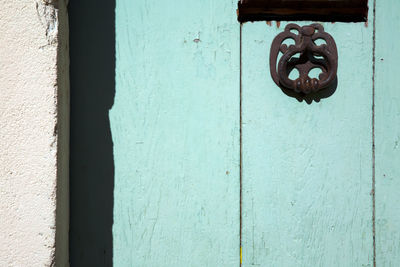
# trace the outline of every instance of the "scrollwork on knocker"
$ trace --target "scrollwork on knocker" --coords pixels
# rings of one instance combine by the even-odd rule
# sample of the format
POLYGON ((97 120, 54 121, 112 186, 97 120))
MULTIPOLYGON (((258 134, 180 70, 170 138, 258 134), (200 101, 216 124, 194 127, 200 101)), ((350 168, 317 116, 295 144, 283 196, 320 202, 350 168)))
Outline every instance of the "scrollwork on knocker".
POLYGON ((325 32, 323 26, 319 24, 313 24, 301 27, 295 24, 288 24, 283 32, 277 35, 272 43, 270 53, 270 69, 271 75, 275 83, 282 88, 292 90, 297 93, 305 95, 327 88, 336 80, 338 59, 336 45, 334 40, 331 35, 325 32), (322 70, 318 78, 309 78, 309 72, 317 67, 322 70), (299 76, 296 80, 289 79, 289 74, 295 68, 299 71, 299 76), (296 44, 287 46, 283 42, 287 39, 293 39, 296 44), (325 40, 326 44, 317 45, 315 41, 319 39, 325 40), (283 53, 277 65, 279 52, 283 53), (293 33, 297 30, 298 34, 293 33), (299 57, 294 57, 299 54, 299 57))

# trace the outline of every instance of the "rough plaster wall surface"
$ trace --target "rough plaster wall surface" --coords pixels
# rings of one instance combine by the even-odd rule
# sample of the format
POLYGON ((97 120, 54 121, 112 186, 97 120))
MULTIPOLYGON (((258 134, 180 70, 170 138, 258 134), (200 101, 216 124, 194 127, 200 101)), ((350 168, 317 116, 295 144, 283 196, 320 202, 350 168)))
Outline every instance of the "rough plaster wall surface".
MULTIPOLYGON (((68 263, 67 254, 68 249, 66 237, 56 242, 56 235, 66 236, 68 223, 67 200, 68 189, 58 187, 67 185, 67 140, 68 126, 66 113, 68 102, 68 81, 67 38, 58 36, 60 23, 66 28, 66 1, 24 0, 13 1, 0 0, 0 266, 66 266, 68 263), (63 219, 64 223, 56 222, 59 219, 63 219), (58 21, 61 15, 64 21, 58 21), (60 78, 60 73, 65 76, 60 78), (58 198, 63 199, 62 203, 58 198)), ((68 32, 63 28, 63 35, 68 32)))

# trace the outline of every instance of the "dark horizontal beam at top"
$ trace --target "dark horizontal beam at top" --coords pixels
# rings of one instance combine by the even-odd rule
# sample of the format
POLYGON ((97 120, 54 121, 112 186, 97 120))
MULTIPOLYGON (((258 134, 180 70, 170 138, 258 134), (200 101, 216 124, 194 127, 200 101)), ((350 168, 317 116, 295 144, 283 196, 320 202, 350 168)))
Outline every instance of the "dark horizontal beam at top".
POLYGON ((238 4, 238 18, 239 22, 254 21, 270 21, 272 20, 283 21, 308 20, 313 21, 340 22, 363 22, 367 21, 368 9, 368 0, 241 0, 238 4))

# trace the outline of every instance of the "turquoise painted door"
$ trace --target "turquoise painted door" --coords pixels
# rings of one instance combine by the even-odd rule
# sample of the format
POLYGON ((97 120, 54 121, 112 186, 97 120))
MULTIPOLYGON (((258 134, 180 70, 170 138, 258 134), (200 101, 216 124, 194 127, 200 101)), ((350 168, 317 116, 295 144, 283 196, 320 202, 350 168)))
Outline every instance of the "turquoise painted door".
MULTIPOLYGON (((321 23, 335 39, 339 53, 338 85, 334 94, 317 102, 307 103, 288 96, 275 85, 269 73, 269 48, 274 37, 283 30, 286 22, 280 24, 260 22, 239 24, 236 19, 237 0, 190 0, 174 2, 147 0, 117 0, 116 15, 116 94, 110 117, 114 149, 115 171, 113 243, 113 261, 115 266, 381 266, 400 266, 400 211, 398 207, 400 183, 400 97, 398 67, 400 48, 397 34, 400 27, 399 12, 400 4, 394 0, 378 0, 369 2, 369 23, 321 23)), ((310 22, 295 22, 303 26, 310 22)))

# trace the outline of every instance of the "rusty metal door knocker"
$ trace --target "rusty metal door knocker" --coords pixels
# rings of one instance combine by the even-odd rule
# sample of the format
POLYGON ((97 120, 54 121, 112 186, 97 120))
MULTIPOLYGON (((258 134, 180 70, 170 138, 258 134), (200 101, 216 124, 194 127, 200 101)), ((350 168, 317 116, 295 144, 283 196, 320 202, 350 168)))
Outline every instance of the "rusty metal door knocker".
POLYGON ((275 83, 282 88, 292 90, 297 93, 305 95, 319 91, 328 87, 336 80, 338 60, 336 44, 331 35, 325 32, 323 26, 319 24, 313 24, 301 27, 295 24, 288 24, 283 32, 277 35, 273 40, 270 52, 270 69, 271 75, 275 83), (322 71, 319 75, 319 79, 309 77, 309 72, 317 67, 322 71), (289 74, 295 68, 299 71, 299 76, 296 80, 289 79, 289 74), (293 39, 296 44, 288 46, 282 43, 287 39, 293 39), (317 45, 315 41, 321 38, 326 44, 317 45), (277 65, 279 52, 283 53, 277 65), (297 30, 298 34, 293 33, 297 30), (299 57, 294 56, 299 55, 299 57))

